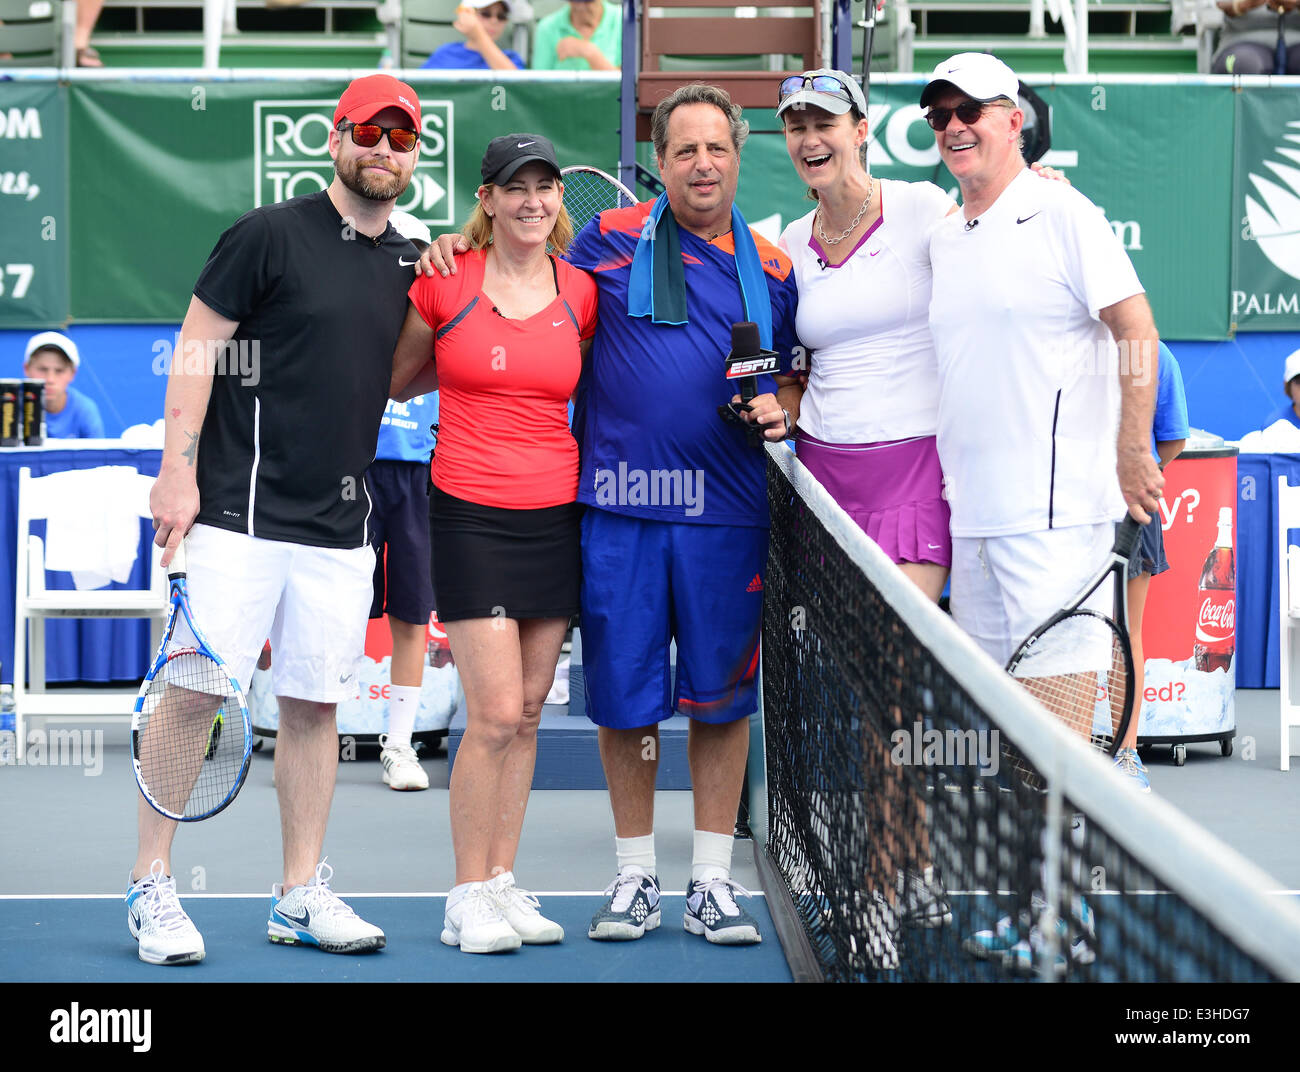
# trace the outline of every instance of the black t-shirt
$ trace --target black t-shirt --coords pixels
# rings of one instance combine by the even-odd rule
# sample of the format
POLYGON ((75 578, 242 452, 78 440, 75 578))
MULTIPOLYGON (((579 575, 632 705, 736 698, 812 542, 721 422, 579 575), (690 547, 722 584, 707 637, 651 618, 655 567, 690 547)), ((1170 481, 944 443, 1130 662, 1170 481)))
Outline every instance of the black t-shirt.
POLYGON ((358 233, 340 217, 325 191, 250 211, 220 237, 195 286, 193 294, 218 314, 240 325, 215 367, 211 397, 200 439, 197 477, 200 496, 199 522, 270 539, 326 547, 357 548, 368 542, 371 501, 363 475, 374 457, 378 431, 388 395, 394 349, 404 319, 416 250, 390 225, 378 240, 358 233))

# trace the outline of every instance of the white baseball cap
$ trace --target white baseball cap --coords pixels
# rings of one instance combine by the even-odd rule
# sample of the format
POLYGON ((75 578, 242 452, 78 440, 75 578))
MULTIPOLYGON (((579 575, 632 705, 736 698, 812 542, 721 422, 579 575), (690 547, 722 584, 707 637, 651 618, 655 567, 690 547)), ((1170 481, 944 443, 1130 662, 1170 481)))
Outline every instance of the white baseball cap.
POLYGON ((394 210, 390 215, 390 223, 404 238, 422 241, 426 244, 432 244, 432 236, 428 226, 411 214, 401 210, 394 210))
POLYGON ((1290 354, 1285 360, 1284 371, 1284 383, 1289 384, 1292 379, 1300 375, 1300 348, 1290 354))
POLYGON ((991 54, 968 52, 955 55, 937 65, 922 92, 919 104, 926 108, 945 84, 951 85, 976 101, 986 102, 1005 97, 1018 104, 1019 79, 1009 67, 991 54))
POLYGON ((56 349, 62 352, 71 362, 75 370, 79 367, 80 361, 78 348, 72 340, 59 332, 49 331, 32 336, 28 341, 25 349, 24 364, 30 361, 35 352, 42 349, 56 349))
POLYGON ((781 81, 779 103, 776 114, 779 118, 789 108, 815 107, 834 115, 843 115, 855 106, 859 115, 865 117, 867 113, 867 102, 862 89, 856 80, 850 75, 835 69, 824 68, 807 71, 801 75, 789 76, 781 81), (817 87, 824 84, 824 88, 817 87))
POLYGON ((531 17, 533 11, 526 0, 460 0, 460 6, 470 7, 479 10, 489 7, 498 2, 504 4, 509 18, 527 19, 531 17))

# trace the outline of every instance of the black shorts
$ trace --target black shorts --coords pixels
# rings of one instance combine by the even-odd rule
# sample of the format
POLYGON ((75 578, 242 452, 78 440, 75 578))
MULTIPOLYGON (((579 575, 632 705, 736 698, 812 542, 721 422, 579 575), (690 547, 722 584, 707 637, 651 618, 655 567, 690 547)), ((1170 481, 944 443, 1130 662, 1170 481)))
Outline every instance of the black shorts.
POLYGON ((1170 567, 1165 554, 1160 512, 1158 511, 1149 523, 1140 527, 1140 536, 1138 545, 1128 566, 1127 577, 1131 580, 1144 573, 1154 576, 1167 571, 1170 567))
POLYGON ((434 608, 434 595, 430 575, 429 531, 427 521, 429 479, 427 464, 420 462, 376 460, 367 471, 367 482, 373 503, 370 524, 376 557, 370 618, 380 618, 386 613, 401 621, 413 624, 427 623, 434 608))
POLYGON ((579 523, 583 509, 577 502, 539 509, 513 510, 475 504, 450 495, 434 487, 431 493, 429 521, 432 551, 433 582, 440 621, 501 617, 514 619, 569 618, 579 609, 581 560, 579 523))

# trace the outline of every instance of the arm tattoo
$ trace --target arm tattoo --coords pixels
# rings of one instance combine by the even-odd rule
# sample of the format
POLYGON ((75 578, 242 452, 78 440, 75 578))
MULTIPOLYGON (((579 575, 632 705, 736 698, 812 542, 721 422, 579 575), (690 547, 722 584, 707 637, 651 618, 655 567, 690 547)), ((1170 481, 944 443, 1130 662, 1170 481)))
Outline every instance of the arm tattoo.
POLYGON ((185 432, 184 434, 189 438, 190 443, 182 453, 182 457, 188 460, 190 467, 195 465, 199 437, 197 433, 185 432))

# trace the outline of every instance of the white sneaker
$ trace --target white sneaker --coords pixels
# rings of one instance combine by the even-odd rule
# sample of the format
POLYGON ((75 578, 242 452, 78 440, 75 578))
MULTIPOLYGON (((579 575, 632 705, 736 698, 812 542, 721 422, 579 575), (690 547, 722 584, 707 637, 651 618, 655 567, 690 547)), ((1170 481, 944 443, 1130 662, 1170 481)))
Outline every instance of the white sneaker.
POLYGON ((525 944, 548 944, 560 942, 564 936, 563 928, 557 923, 541 915, 537 898, 527 891, 517 887, 512 872, 507 871, 485 883, 485 888, 496 900, 502 916, 525 944))
POLYGON ((386 939, 381 930, 363 920, 329 888, 328 882, 333 873, 332 868, 322 859, 311 882, 293 887, 286 893, 278 883, 273 886, 267 938, 273 943, 288 944, 304 943, 314 945, 327 952, 346 954, 376 951, 385 947, 386 939))
POLYGON ((521 937, 503 916, 496 897, 487 887, 488 883, 472 883, 470 888, 457 904, 446 909, 441 940, 443 944, 459 947, 463 953, 489 953, 511 951, 519 948, 522 943, 521 937))
POLYGON ((942 883, 935 875, 933 866, 929 865, 920 871, 910 870, 898 872, 897 886, 898 898, 896 904, 899 921, 902 925, 931 929, 951 923, 952 917, 947 892, 942 883))
POLYGON ((130 875, 125 899, 128 906, 128 924, 131 935, 139 942, 138 954, 141 960, 151 964, 170 965, 197 963, 204 959, 205 949, 201 935, 181 906, 178 898, 174 879, 164 875, 161 858, 152 862, 150 875, 135 882, 130 875))
POLYGON ((894 907, 890 905, 878 890, 872 892, 862 911, 863 941, 860 949, 857 935, 850 935, 850 953, 855 960, 864 961, 877 971, 892 971, 898 969, 900 962, 897 946, 897 939, 900 923, 894 907))
POLYGON ((380 735, 381 750, 380 757, 383 766, 382 781, 395 790, 412 791, 429 789, 428 775, 419 764, 414 748, 408 745, 387 747, 385 735, 380 735))

